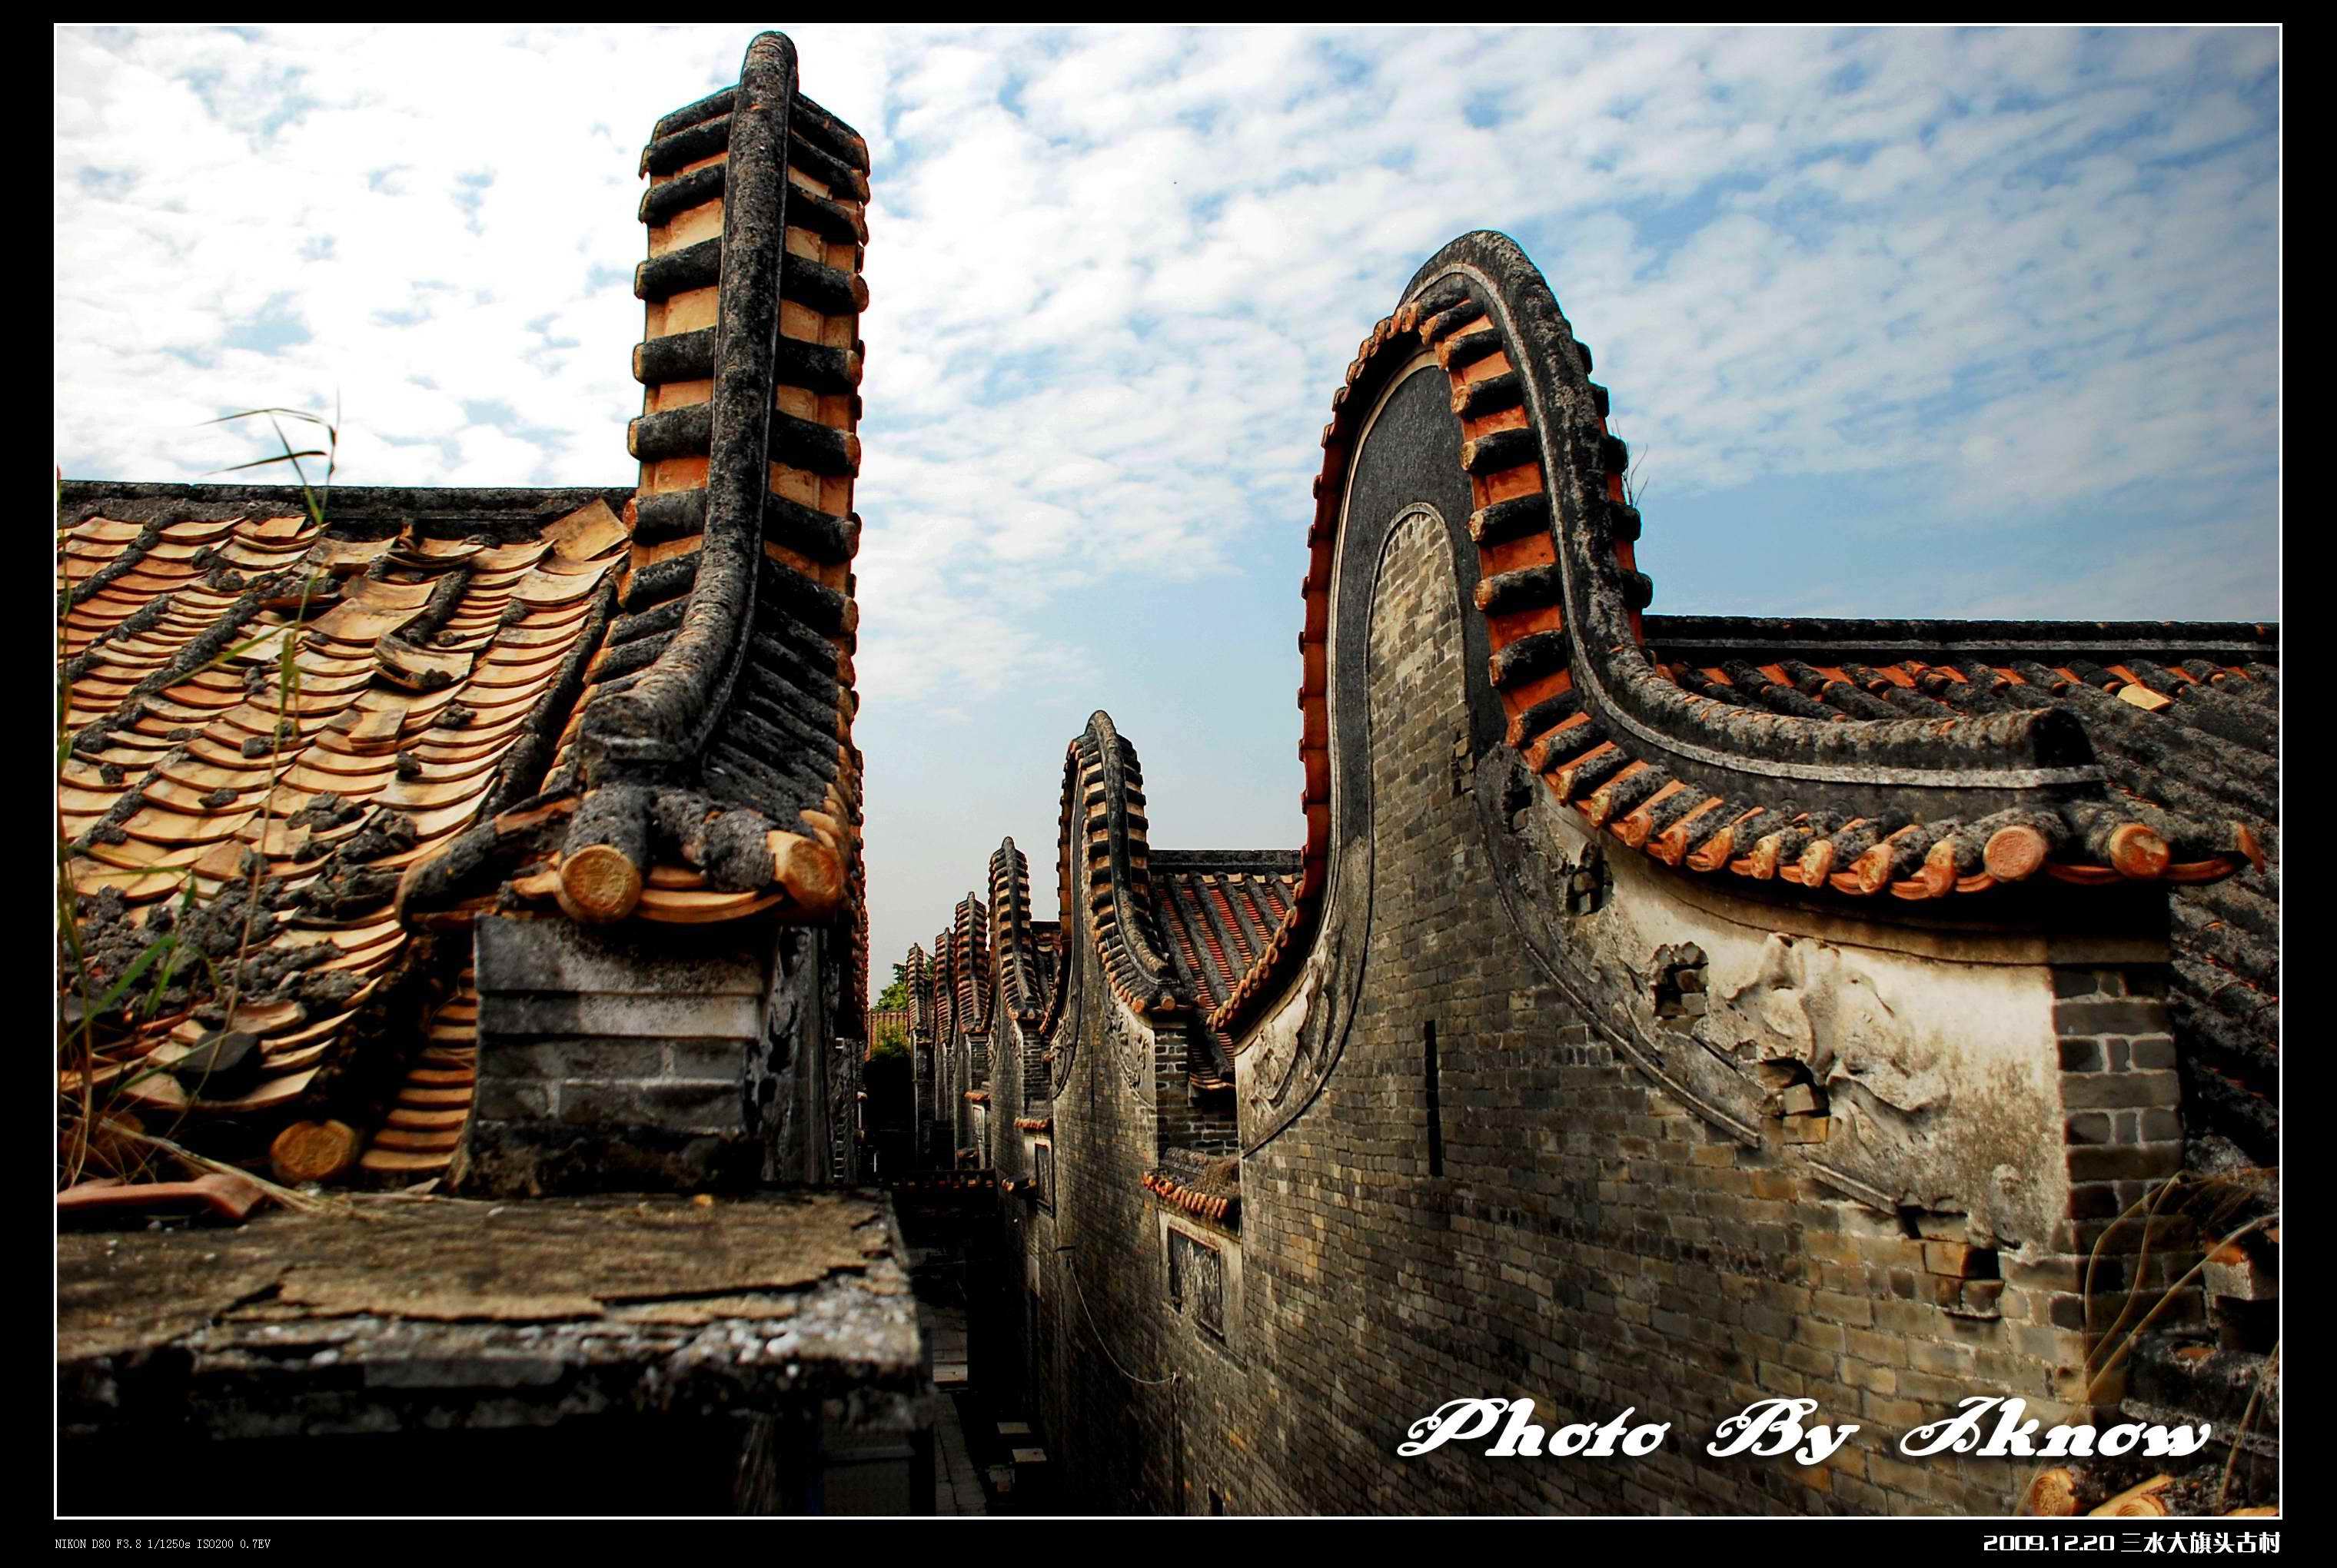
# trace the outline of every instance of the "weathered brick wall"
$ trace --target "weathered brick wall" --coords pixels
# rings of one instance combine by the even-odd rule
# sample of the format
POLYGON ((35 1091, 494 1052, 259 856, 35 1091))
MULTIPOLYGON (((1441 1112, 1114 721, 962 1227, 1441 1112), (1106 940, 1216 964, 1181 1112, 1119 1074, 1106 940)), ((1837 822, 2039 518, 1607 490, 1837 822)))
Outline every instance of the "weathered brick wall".
MULTIPOLYGON (((2166 1186, 2183 1169, 2185 1145, 2179 1076, 2167 1000, 2167 969, 2156 965, 2064 965, 2053 970, 2054 1009, 2071 1193, 2068 1223, 2052 1250, 2022 1275, 2039 1293, 2039 1320, 2099 1339, 2132 1308, 2132 1317, 2151 1313, 2163 1329, 2196 1326, 2205 1318, 2205 1295, 2198 1283, 2176 1289, 2197 1260, 2202 1240, 2192 1203, 2166 1199, 2166 1186)), ((2126 1365, 2114 1366, 2116 1339, 2093 1360, 2106 1369, 2081 1396, 2101 1407, 2115 1406, 2125 1389, 2126 1365)))
POLYGON ((1025 1077, 1021 1065, 1025 1053, 1021 1029, 1010 1009, 1005 1009, 1002 994, 990 1044, 990 1058, 987 1074, 992 1094, 989 1162, 1002 1181, 1026 1178, 1030 1174, 1025 1136, 1014 1125, 1026 1115, 1025 1077))
POLYGON ((681 1189, 777 1182, 817 1184, 835 1179, 838 1129, 852 1080, 836 1057, 829 1026, 839 974, 817 933, 749 921, 714 935, 642 930, 594 933, 563 920, 488 918, 476 923, 474 968, 480 996, 476 1095, 459 1167, 459 1184, 476 1193, 681 1189))
POLYGON ((936 1098, 937 1049, 934 1043, 921 1032, 912 1040, 914 1083, 914 1095, 911 1116, 913 1158, 921 1165, 925 1164, 932 1141, 929 1133, 932 1121, 932 1107, 936 1098))
MULTIPOLYGON (((1627 1282, 1639 1301, 1589 1307, 1594 1275, 1574 1251, 1601 1176, 1626 1176, 1632 1150, 1653 1155, 1668 1133, 1692 1139, 1632 1099, 1556 994, 1526 988, 1486 898, 1472 801, 1451 784, 1455 741, 1465 733, 1457 599, 1443 528, 1424 518, 1400 526, 1389 544, 1370 628, 1371 790, 1377 805, 1370 949, 1363 1004, 1336 1069, 1316 1104, 1245 1162, 1243 1232, 1253 1362, 1263 1374, 1247 1440, 1275 1462, 1257 1466, 1238 1504, 1243 1511, 1395 1513, 1541 1508, 1581 1500, 1576 1466, 1489 1462, 1472 1453, 1393 1457, 1403 1429, 1451 1397, 1569 1392, 1595 1410, 1608 1389, 1638 1382, 1628 1362, 1599 1363, 1560 1338, 1554 1314, 1572 1307, 1615 1324, 1657 1309, 1652 1273, 1627 1282), (1443 1175, 1430 1176, 1424 1030, 1436 1023, 1443 1175)), ((1612 1406, 1648 1403, 1638 1391, 1612 1406)))
POLYGON ((976 1068, 987 1047, 983 1037, 960 1033, 952 1046, 953 1094, 949 1107, 953 1127, 953 1151, 962 1151, 977 1145, 975 1106, 964 1097, 981 1082, 976 1068))
MULTIPOLYGON (((1241 1350, 1247 1334, 1238 1312, 1238 1233, 1185 1213, 1169 1219, 1141 1183, 1169 1148, 1232 1154, 1239 1144, 1235 1108, 1225 1093, 1197 1096, 1190 1086, 1193 1019, 1172 1016, 1154 1026, 1112 997, 1083 910, 1064 913, 1077 921, 1064 962, 1081 966, 1074 1006, 1054 1037, 1071 1065, 1055 1089, 1055 1064, 1032 1057, 1021 1035, 992 1061, 993 1107, 1010 1081, 1038 1086, 1044 1099, 1021 1088, 1021 1115, 1051 1119, 1051 1203, 1018 1195, 1006 1201, 1002 1232, 1009 1256, 1021 1259, 1024 1295, 1019 1321, 1026 1394, 1043 1431, 1055 1436, 1049 1453, 1066 1496, 1097 1511, 1208 1511, 1250 1492, 1240 1440, 1249 1393, 1241 1350), (1219 1248, 1232 1261, 1226 1320, 1214 1335, 1198 1326, 1195 1310, 1169 1305, 1166 1242, 1171 1224, 1219 1248)), ((1015 1134, 1014 1160, 1028 1175, 1038 1135, 1015 1134)))
MULTIPOLYGON (((1688 901, 1659 869, 1618 860, 1569 937, 1599 958, 1607 989, 1569 993, 1528 950, 1500 901, 1473 772, 1453 560, 1444 525, 1425 518, 1398 525, 1382 567, 1369 633, 1370 780, 1375 808, 1367 959, 1353 1027, 1319 1096, 1274 1136, 1245 1120, 1239 1234, 1168 1213, 1136 1185, 1167 1127, 1190 1133, 1156 1041, 1114 1046, 1085 933, 1073 945, 1090 1000, 1074 1073, 1053 1104, 1059 1208, 1015 1222, 1053 1350, 1034 1368, 1035 1399, 1072 1496, 1084 1506, 1195 1512, 2003 1512, 2029 1477, 2020 1460, 1905 1459, 1897 1438, 1976 1393, 2020 1396, 2049 1422, 2088 1409, 2083 1256, 2109 1218, 2180 1163, 2179 1121, 2149 940, 2124 932, 2087 959, 2068 934, 1880 929, 1785 908, 1688 901), (1864 1050, 1856 1082, 1828 1081, 1758 1042, 1736 1084, 1775 1082, 1764 1109, 1696 1108, 1617 1044, 1656 1039, 1675 1076, 1716 1037, 1687 1031, 1769 999, 1811 1020, 1854 991, 1876 1021, 1840 1038, 1864 1050), (1642 1459, 1485 1459, 1481 1442, 1404 1461, 1393 1453, 1412 1422, 1461 1396, 1530 1396, 1544 1427, 1615 1416, 1673 1425, 1664 1448, 1642 1459), (1814 1398, 1823 1419, 1863 1427, 1823 1466, 1705 1455, 1716 1425, 1756 1399, 1814 1398), (1168 1303, 1164 1256, 1175 1228, 1217 1245, 1238 1279, 1221 1339, 1168 1303)), ((2128 1225, 2095 1283, 2117 1287, 2139 1238, 2128 1225)), ((2188 1260, 2162 1249, 2140 1286, 2163 1290, 2188 1260)), ((1246 1119, 1258 1053, 1240 1058, 1246 1119)), ((1566 905, 1567 883, 1527 894, 1566 905)))

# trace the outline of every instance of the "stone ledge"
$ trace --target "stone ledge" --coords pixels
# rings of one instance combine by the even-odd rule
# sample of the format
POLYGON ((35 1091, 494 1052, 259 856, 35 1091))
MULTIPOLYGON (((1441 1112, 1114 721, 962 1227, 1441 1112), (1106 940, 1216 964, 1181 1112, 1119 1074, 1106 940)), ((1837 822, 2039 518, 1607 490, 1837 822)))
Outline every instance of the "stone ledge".
POLYGON ((467 1196, 536 1199, 552 1193, 689 1192, 706 1189, 744 1193, 760 1185, 763 1149, 741 1131, 702 1132, 599 1115, 584 1123, 543 1120, 529 1115, 508 1121, 480 1115, 469 1126, 455 1186, 467 1196))
POLYGON ((781 1413, 813 1400, 840 1400, 857 1416, 921 1427, 929 1421, 914 1306, 889 1199, 856 1191, 702 1202, 677 1199, 539 1199, 498 1205, 457 1200, 371 1201, 350 1218, 270 1214, 240 1228, 67 1233, 59 1239, 58 1393, 61 1437, 120 1442, 142 1433, 184 1440, 541 1427, 580 1418, 781 1413))

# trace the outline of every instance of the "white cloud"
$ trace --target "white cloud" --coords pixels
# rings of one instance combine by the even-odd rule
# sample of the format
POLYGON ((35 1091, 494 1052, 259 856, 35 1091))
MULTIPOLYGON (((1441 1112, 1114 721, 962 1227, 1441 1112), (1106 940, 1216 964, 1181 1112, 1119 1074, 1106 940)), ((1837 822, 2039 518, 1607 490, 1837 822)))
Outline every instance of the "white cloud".
MULTIPOLYGON (((1225 580, 1294 560, 1329 396, 1354 346, 1436 245, 1479 226, 1512 232, 1549 275, 1657 481, 1649 556, 1660 555, 1663 502, 1771 481, 1861 482, 1929 500, 1902 526, 1980 534, 2061 514, 2109 518, 2133 496, 2268 499, 2275 451, 2277 139, 2262 84, 2279 63, 2268 31, 1490 30, 806 30, 797 34, 807 92, 864 131, 873 148, 860 675, 870 714, 906 702, 977 727, 1030 691, 1089 683, 1080 611, 1160 581, 1225 580)), ((263 436, 193 426, 237 406, 342 404, 346 482, 624 483, 635 303, 637 151, 655 117, 734 78, 744 31, 712 28, 60 30, 55 36, 55 424, 60 463, 75 477, 191 478, 264 449, 263 436)), ((2098 576, 2099 615, 2150 612, 2149 577, 2098 576)), ((1896 550, 1825 583, 1831 599, 1898 566, 1896 550)), ((1248 725, 1288 725, 1282 697, 1263 697, 1248 725)), ((1259 750, 1261 769, 1288 766, 1286 735, 1259 750)))

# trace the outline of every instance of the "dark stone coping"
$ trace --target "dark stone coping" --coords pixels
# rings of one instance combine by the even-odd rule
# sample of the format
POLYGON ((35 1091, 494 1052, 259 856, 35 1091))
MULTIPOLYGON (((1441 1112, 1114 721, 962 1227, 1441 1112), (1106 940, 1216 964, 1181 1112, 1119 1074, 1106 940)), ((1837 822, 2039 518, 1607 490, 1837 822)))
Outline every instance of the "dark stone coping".
POLYGON ((1303 854, 1296 850, 1167 850, 1153 848, 1149 853, 1149 868, 1158 872, 1208 872, 1223 874, 1296 875, 1302 868, 1303 854))
POLYGON ((1241 1190, 1240 1163, 1223 1151, 1206 1151, 1169 1145, 1160 1151, 1160 1164, 1152 1174, 1170 1179, 1178 1184, 1209 1196, 1238 1197, 1241 1190))
MULTIPOLYGON (((502 544, 536 537, 542 526, 600 499, 621 514, 636 492, 631 484, 613 486, 523 487, 333 486, 321 492, 328 532, 354 540, 386 537, 410 523, 421 537, 486 536, 502 544)), ((301 515, 308 511, 301 486, 163 482, 68 481, 60 485, 58 512, 61 528, 99 514, 139 523, 191 518, 220 519, 268 510, 271 515, 301 515)))
POLYGON ((2182 650, 2176 657, 2218 651, 2276 662, 2279 640, 2278 623, 2121 620, 2076 621, 1850 618, 1814 617, 1743 617, 1648 613, 1642 619, 1648 645, 1668 659, 1694 651, 1823 648, 1843 653, 1871 653, 1887 664, 1912 656, 1999 652, 2134 655, 2155 649, 2182 650))
POLYGON ((372 1200, 348 1216, 271 1213, 240 1227, 66 1232, 59 1237, 57 1348, 60 1437, 115 1439, 141 1431, 200 1439, 540 1427, 582 1417, 692 1418, 801 1410, 807 1401, 844 1399, 862 1424, 923 1428, 933 1419, 917 1320, 896 1218, 885 1193, 857 1189, 698 1203, 673 1197, 535 1199, 500 1204, 449 1199, 372 1200))

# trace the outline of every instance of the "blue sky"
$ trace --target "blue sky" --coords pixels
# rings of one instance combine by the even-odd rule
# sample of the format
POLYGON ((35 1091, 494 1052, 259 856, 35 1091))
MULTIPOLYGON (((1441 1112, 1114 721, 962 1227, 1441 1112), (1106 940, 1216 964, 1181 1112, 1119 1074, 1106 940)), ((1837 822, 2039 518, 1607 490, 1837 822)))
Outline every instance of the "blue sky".
MULTIPOLYGON (((879 982, 911 940, 929 941, 1006 833, 1032 853, 1047 903, 1063 745, 1101 706, 1142 754, 1160 846, 1294 845, 1299 841, 1296 630, 1316 439, 1347 359, 1422 259, 1465 229, 1505 229, 1539 262, 1613 393, 1616 426, 1638 455, 1656 609, 1729 613, 2269 618, 2278 615, 2279 34, 2270 30, 797 30, 806 91, 863 131, 873 149, 860 653, 874 948, 879 982)), ((62 30, 55 34, 56 459, 71 478, 190 479, 259 453, 252 438, 200 423, 239 406, 342 406, 346 483, 625 484, 636 302, 638 151, 656 116, 735 78, 748 27, 62 30)))

